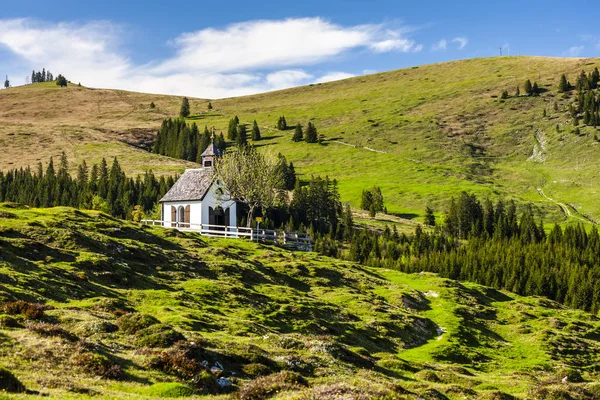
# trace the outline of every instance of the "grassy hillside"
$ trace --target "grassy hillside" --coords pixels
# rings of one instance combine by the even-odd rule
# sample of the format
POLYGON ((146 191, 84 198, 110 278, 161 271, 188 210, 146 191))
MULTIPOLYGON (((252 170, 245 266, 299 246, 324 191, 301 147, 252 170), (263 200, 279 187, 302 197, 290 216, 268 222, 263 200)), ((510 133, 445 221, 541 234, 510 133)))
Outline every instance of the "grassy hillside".
MULTIPOLYGON (((192 99, 192 121, 226 132, 228 120, 237 114, 244 123, 259 122, 265 138, 261 145, 283 153, 305 177, 313 173, 338 178, 343 200, 358 205, 361 191, 374 185, 381 186, 390 212, 409 218, 422 214, 427 203, 440 212, 449 197, 463 190, 491 196, 504 196, 535 203, 550 214, 546 221, 570 219, 582 221, 584 214, 594 219, 600 219, 596 188, 600 182, 598 144, 594 139, 595 129, 581 126, 581 134, 576 136, 567 110, 576 95, 556 93, 560 74, 566 73, 573 84, 582 68, 588 72, 600 64, 599 59, 572 59, 533 57, 494 57, 428 65, 252 96, 213 101, 214 111, 206 112, 207 101, 192 99), (280 115, 285 115, 289 125, 312 121, 327 140, 323 146, 291 142, 292 130, 284 132, 273 129, 280 115), (528 79, 536 81, 545 92, 538 97, 512 97, 502 102, 497 98, 505 88, 511 94, 528 79), (554 111, 554 101, 560 111, 554 111)), ((146 153, 120 141, 157 128, 164 117, 177 115, 181 98, 75 87, 60 89, 48 83, 0 91, 0 145, 7 151, 0 159, 0 168, 33 164, 65 148, 74 162, 83 158, 118 155, 127 171, 134 172, 150 167, 161 173, 181 171, 186 163, 146 153), (148 108, 151 101, 156 102, 157 109, 148 108)))
POLYGON ((598 367, 600 362, 600 319, 539 298, 525 298, 472 284, 462 284, 429 274, 405 274, 389 270, 377 270, 324 257, 240 240, 210 239, 193 234, 123 222, 97 212, 83 212, 68 208, 32 209, 6 204, 0 206, 0 367, 0 389, 26 387, 28 394, 0 394, 0 398, 35 398, 40 395, 56 398, 151 398, 212 395, 221 398, 332 398, 465 399, 494 399, 597 398, 600 394, 598 367), (216 378, 225 378, 234 385, 220 389, 216 378))

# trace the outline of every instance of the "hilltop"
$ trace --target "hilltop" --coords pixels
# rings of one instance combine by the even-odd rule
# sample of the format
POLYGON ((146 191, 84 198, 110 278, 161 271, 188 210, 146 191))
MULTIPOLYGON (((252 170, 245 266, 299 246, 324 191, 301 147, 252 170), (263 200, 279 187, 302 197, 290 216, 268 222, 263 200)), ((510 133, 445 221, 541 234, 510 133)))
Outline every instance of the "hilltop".
MULTIPOLYGON (((561 74, 565 73, 573 83, 582 69, 588 72, 600 64, 599 59, 572 59, 537 57, 495 57, 456 61, 404 69, 258 95, 212 101, 213 110, 207 111, 208 100, 191 99, 192 122, 226 132, 229 119, 238 114, 242 123, 250 124, 256 119, 264 133, 260 145, 282 153, 294 164, 303 179, 313 174, 326 175, 338 179, 342 199, 358 206, 361 190, 377 185, 381 186, 389 213, 409 218, 421 215, 429 203, 439 214, 452 195, 464 190, 484 196, 513 198, 520 202, 534 202, 549 222, 569 220, 588 221, 600 218, 600 206, 596 200, 596 187, 600 182, 596 128, 580 126, 580 134, 575 134, 567 107, 577 94, 559 94, 557 88, 561 74), (326 138, 323 146, 291 142, 292 132, 273 129, 282 114, 290 124, 313 122, 326 138), (513 96, 517 86, 522 88, 526 79, 537 82, 542 91, 538 97, 513 96), (501 102, 499 97, 506 89, 512 96, 501 102)), ((46 83, 0 91, 0 143, 6 155, 0 161, 1 169, 33 165, 65 150, 74 164, 83 159, 118 156, 125 170, 134 174, 149 168, 161 174, 180 172, 190 163, 151 154, 137 147, 146 140, 148 144, 163 118, 177 115, 182 98, 71 86, 63 89, 46 83), (153 101, 157 109, 148 107, 153 101)))
POLYGON ((55 398, 156 398, 211 394, 223 398, 236 393, 243 398, 354 398, 443 399, 484 398, 491 399, 594 398, 600 394, 598 366, 600 359, 600 319, 541 298, 524 297, 478 285, 453 281, 430 274, 407 274, 385 269, 375 269, 326 257, 240 240, 213 239, 167 229, 146 227, 115 219, 101 213, 67 208, 33 209, 4 203, 0 209, 0 364, 15 376, 9 380, 4 369, 1 384, 28 390, 30 399, 42 394, 55 398), (234 385, 219 389, 216 377, 224 378, 234 385))

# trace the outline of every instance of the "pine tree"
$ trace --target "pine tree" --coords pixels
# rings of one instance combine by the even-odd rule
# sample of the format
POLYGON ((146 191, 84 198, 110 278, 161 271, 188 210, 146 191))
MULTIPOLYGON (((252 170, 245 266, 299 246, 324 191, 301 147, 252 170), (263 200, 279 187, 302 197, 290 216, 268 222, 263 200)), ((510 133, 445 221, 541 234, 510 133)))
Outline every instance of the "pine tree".
POLYGON ((278 130, 286 130, 287 128, 287 123, 285 117, 286 116, 281 116, 278 121, 277 126, 276 126, 278 130))
POLYGON ((432 227, 436 225, 435 218, 435 216, 432 209, 428 206, 427 205, 425 212, 425 224, 432 227))
POLYGON ((256 120, 254 120, 251 134, 252 142, 261 140, 261 133, 258 125, 256 120))
POLYGON ((559 86, 558 89, 561 94, 570 90, 570 86, 568 82, 565 74, 562 74, 560 80, 559 86))
POLYGON ((501 99, 506 99, 510 96, 509 95, 507 90, 503 90, 502 94, 501 95, 501 99))
POLYGON ((207 108, 209 111, 213 109, 212 103, 209 101, 207 108))
MULTIPOLYGON (((62 87, 66 87, 68 84, 68 82, 66 78, 60 74, 59 74, 56 80, 56 85, 62 87)), ((38 79, 37 76, 36 79, 38 79)), ((39 80, 38 81, 39 83, 39 80)))
POLYGON ((239 120, 236 115, 234 118, 230 119, 229 123, 228 128, 227 138, 232 141, 235 141, 237 136, 239 120))
POLYGON ((246 126, 247 125, 243 124, 238 125, 238 126, 236 138, 236 142, 237 146, 242 147, 248 146, 247 145, 247 131, 246 126))
POLYGON ((156 107, 154 102, 151 102, 149 107, 151 108, 149 109, 154 109, 156 107))
POLYGON ((4 88, 9 88, 10 86, 10 82, 8 78, 8 77, 7 75, 4 83, 4 88))
POLYGON ((189 101, 187 97, 182 98, 182 102, 180 110, 180 117, 185 118, 187 118, 190 114, 190 106, 189 101))
POLYGON ((317 143, 318 141, 318 133, 316 127, 311 123, 313 122, 309 122, 306 131, 305 137, 305 141, 308 143, 317 143))
POLYGON ((295 128, 294 133, 292 137, 292 140, 295 142, 299 142, 303 140, 303 133, 302 126, 299 124, 297 124, 295 128))
POLYGON ((533 87, 530 80, 528 78, 525 82, 524 87, 524 89, 527 95, 532 95, 533 91, 533 87))
POLYGON ((531 92, 533 96, 538 96, 539 94, 539 88, 537 82, 534 82, 531 92))

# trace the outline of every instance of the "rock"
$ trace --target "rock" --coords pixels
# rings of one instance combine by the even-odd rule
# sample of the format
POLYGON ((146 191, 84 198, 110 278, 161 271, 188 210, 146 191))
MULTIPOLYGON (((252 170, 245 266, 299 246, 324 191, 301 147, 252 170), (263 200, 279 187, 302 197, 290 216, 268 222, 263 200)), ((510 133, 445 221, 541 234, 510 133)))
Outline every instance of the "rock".
POLYGON ((232 383, 229 379, 221 377, 216 380, 217 384, 222 388, 227 387, 232 385, 232 383))

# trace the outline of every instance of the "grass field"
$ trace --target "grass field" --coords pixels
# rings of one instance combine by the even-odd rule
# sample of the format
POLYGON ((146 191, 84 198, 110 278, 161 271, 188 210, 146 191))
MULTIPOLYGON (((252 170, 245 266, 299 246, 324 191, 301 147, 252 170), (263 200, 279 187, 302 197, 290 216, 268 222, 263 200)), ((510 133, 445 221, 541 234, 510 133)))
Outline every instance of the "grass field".
POLYGON ((14 375, 30 394, 3 393, 7 380, 0 380, 0 398, 113 399, 117 398, 142 399, 209 395, 224 399, 239 394, 242 399, 373 398, 402 399, 531 399, 564 398, 592 399, 599 395, 600 321, 595 317, 540 298, 525 298, 473 284, 463 284, 429 274, 406 274, 388 270, 379 270, 316 255, 232 239, 212 239, 161 228, 148 228, 114 219, 97 212, 83 212, 68 208, 30 209, 4 204, 0 208, 0 365, 14 375), (260 392, 273 381, 282 382, 282 374, 292 373, 299 384, 276 386, 277 392, 260 392), (215 385, 216 377, 227 378, 234 386, 222 389, 215 385), (34 310, 15 310, 14 300, 24 300, 34 310), (223 367, 208 374, 199 363, 205 359, 209 369, 218 362, 223 367))
MULTIPOLYGON (((207 100, 192 99, 192 121, 225 132, 229 118, 238 115, 243 124, 258 120, 264 139, 258 145, 284 154, 296 167, 301 176, 326 175, 338 179, 342 199, 357 207, 363 189, 378 185, 382 188, 389 212, 419 221, 427 204, 440 213, 451 196, 465 190, 484 196, 513 198, 521 202, 534 202, 546 216, 546 222, 570 220, 600 219, 600 206, 597 200, 597 187, 600 183, 599 144, 594 139, 596 129, 580 126, 581 134, 576 136, 567 110, 574 94, 557 94, 557 85, 562 72, 573 82, 582 69, 589 72, 600 63, 599 59, 574 59, 531 57, 493 57, 428 65, 252 96, 212 101, 213 111, 207 112, 207 100), (280 115, 285 115, 288 125, 314 123, 326 139, 323 145, 290 142, 293 130, 283 132, 274 129, 280 115), (526 79, 535 80, 544 92, 538 97, 523 96, 500 101, 499 96, 505 88, 511 95, 526 79), (573 210, 572 216, 565 215, 557 202, 573 210), (553 111, 555 101, 560 111, 553 111), (540 188, 547 197, 539 196, 540 188)), ((151 133, 165 117, 177 115, 181 98, 107 90, 96 90, 74 86, 62 89, 47 83, 0 91, 0 145, 6 151, 0 158, 0 169, 33 165, 65 150, 73 161, 118 156, 127 173, 137 173, 150 167, 159 173, 181 172, 189 163, 149 154, 124 142, 141 132, 151 133), (157 105, 156 109, 148 108, 151 101, 157 105)))

